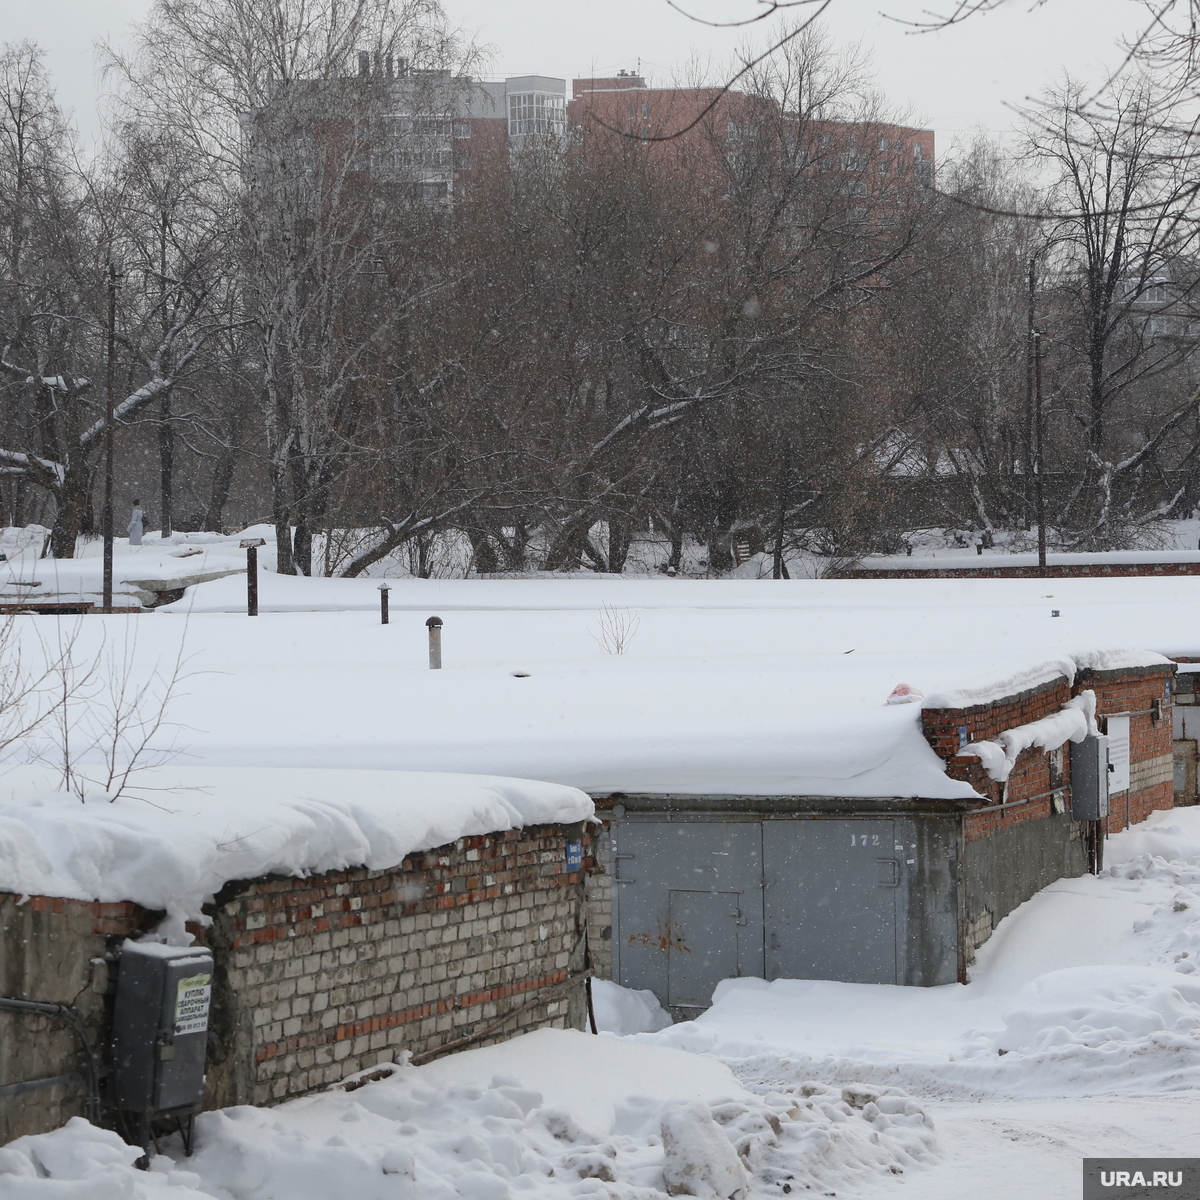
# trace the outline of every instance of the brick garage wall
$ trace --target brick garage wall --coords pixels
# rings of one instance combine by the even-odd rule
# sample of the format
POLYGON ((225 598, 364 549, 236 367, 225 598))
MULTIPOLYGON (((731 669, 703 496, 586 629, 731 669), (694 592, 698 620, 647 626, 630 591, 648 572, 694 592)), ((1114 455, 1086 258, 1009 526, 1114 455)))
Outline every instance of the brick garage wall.
MULTIPOLYGON (((406 1049, 419 1055, 496 1026, 477 1046, 543 1026, 584 1028, 584 986, 568 983, 585 965, 584 871, 566 872, 566 842, 579 834, 551 825, 471 838, 410 857, 394 869, 335 871, 303 880, 274 877, 232 884, 216 899, 210 928, 188 927, 214 952, 215 976, 209 1039, 205 1107, 274 1102, 320 1088, 406 1049)), ((0 995, 75 1004, 96 1047, 106 1044, 114 985, 102 960, 128 936, 138 936, 163 916, 129 904, 101 904, 0 894, 4 954, 0 961, 0 995)), ((83 1110, 85 1092, 78 1052, 69 1032, 38 1017, 0 1012, 0 1141, 56 1127, 83 1110), (4 1097, 4 1086, 68 1074, 72 1082, 4 1097)))
POLYGON ((927 709, 921 714, 925 735, 937 754, 946 761, 949 776, 968 782, 996 808, 984 808, 964 816, 964 839, 969 842, 1029 821, 1047 819, 1054 811, 1052 790, 1069 784, 1069 742, 1057 758, 1034 748, 1022 753, 1005 786, 990 779, 978 759, 958 755, 961 743, 995 739, 1001 732, 1055 714, 1074 694, 1065 677, 992 702, 956 709, 927 709))
POLYGON ((586 886, 588 942, 593 970, 598 978, 611 980, 613 959, 612 948, 612 842, 607 821, 594 835, 594 867, 588 874, 586 886))
POLYGON ((1104 671, 1079 671, 1072 686, 1063 678, 991 703, 959 709, 926 709, 922 715, 924 731, 932 747, 946 762, 949 776, 969 782, 995 806, 969 814, 964 820, 964 838, 971 842, 1028 821, 1045 819, 1054 813, 1054 792, 1060 788, 1065 802, 1069 799, 1071 742, 1066 743, 1056 757, 1034 748, 1022 752, 1005 786, 990 779, 977 759, 959 756, 960 730, 965 729, 967 741, 994 739, 1000 732, 1056 713, 1067 700, 1087 689, 1095 691, 1098 721, 1103 729, 1108 716, 1130 714, 1131 785, 1127 792, 1114 793, 1106 831, 1111 833, 1145 819, 1154 810, 1173 807, 1172 722, 1172 666, 1165 665, 1104 671))
POLYGON ((1130 715, 1131 788, 1112 796, 1105 832, 1116 832, 1173 803, 1171 665, 1104 671, 1079 671, 1072 686, 1063 678, 991 703, 960 709, 933 709, 923 712, 923 724, 928 741, 947 764, 948 775, 968 782, 992 803, 962 816, 962 868, 960 888, 960 978, 978 946, 984 943, 1003 916, 1057 878, 1082 874, 1088 868, 1084 826, 1070 818, 1070 742, 1052 755, 1033 747, 1020 755, 1005 787, 989 778, 978 760, 958 755, 963 729, 967 741, 994 739, 1001 731, 1056 713, 1069 698, 1090 687, 1096 694, 1098 721, 1103 729, 1107 716, 1130 715), (1058 796, 1067 812, 1055 811, 1058 796))
POLYGON ((1101 722, 1109 716, 1130 714, 1130 789, 1110 796, 1110 815, 1105 824, 1106 833, 1117 832, 1143 820, 1154 811, 1172 808, 1174 803, 1173 760, 1173 666, 1101 672, 1080 672, 1074 690, 1092 687, 1097 697, 1097 719, 1101 722))
POLYGON ((420 1055, 515 1012, 511 1021, 480 1045, 543 1026, 583 1028, 585 1007, 582 984, 565 992, 560 986, 585 967, 584 872, 566 873, 566 834, 559 828, 541 828, 474 837, 408 859, 389 871, 346 871, 303 882, 292 879, 261 879, 220 896, 206 939, 218 964, 214 993, 214 1026, 232 1050, 210 1075, 209 1106, 276 1101, 322 1087, 406 1049, 420 1055), (561 994, 541 1001, 537 993, 553 987, 561 994))

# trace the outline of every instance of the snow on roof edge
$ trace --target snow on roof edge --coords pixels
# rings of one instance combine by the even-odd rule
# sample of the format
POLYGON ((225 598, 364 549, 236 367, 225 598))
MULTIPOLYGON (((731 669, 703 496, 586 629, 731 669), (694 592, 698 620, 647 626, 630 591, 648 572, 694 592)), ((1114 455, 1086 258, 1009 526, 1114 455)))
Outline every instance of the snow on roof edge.
POLYGON ((946 689, 931 692, 921 701, 924 709, 961 709, 994 702, 1049 683, 1058 678, 1065 678, 1069 684, 1074 682, 1078 670, 1100 671, 1174 664, 1158 652, 1130 649, 1092 650, 1074 651, 1068 656, 1048 660, 998 679, 992 679, 977 686, 946 689))
POLYGON ((423 772, 281 768, 159 768, 140 785, 154 785, 152 804, 130 795, 113 802, 101 794, 86 801, 58 792, 46 774, 20 769, 9 796, 0 795, 0 891, 102 902, 130 901, 168 914, 159 931, 173 944, 187 944, 186 921, 209 922, 202 910, 227 882, 275 874, 301 876, 361 867, 378 871, 397 866, 406 856, 472 836, 543 824, 575 824, 595 815, 593 802, 583 791, 567 785, 497 776, 423 772))

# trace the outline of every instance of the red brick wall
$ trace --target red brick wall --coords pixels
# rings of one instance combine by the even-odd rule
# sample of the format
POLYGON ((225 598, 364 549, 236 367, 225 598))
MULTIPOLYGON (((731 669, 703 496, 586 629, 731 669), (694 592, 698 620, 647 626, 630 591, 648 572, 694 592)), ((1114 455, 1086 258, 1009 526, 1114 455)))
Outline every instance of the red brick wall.
POLYGON ((997 808, 984 808, 964 816, 964 836, 968 842, 1027 821, 1047 818, 1054 810, 1051 789, 1070 780, 1070 742, 1062 750, 1062 778, 1052 779, 1052 757, 1033 747, 1021 753, 1005 787, 989 779, 978 759, 959 757, 960 727, 966 726, 968 741, 993 739, 1002 731, 1056 713, 1065 701, 1089 688, 1096 692, 1098 721, 1110 715, 1130 713, 1131 788, 1113 797, 1107 828, 1112 832, 1144 819, 1152 811, 1173 806, 1173 786, 1169 770, 1172 751, 1172 714, 1168 684, 1173 670, 1167 666, 1080 673, 1070 688, 1065 678, 995 702, 962 709, 925 709, 922 726, 932 747, 946 762, 949 776, 967 781, 997 808), (1156 771, 1165 778, 1139 787, 1139 776, 1147 778, 1156 771), (1152 712, 1155 700, 1159 702, 1159 717, 1152 712))
MULTIPOLYGON (((1045 568, 1034 566, 997 566, 931 567, 882 568, 858 567, 841 572, 841 578, 905 579, 998 578, 1044 578, 1182 576, 1200 575, 1200 562, 1169 562, 1165 563, 1132 563, 1050 564, 1045 568)), ((980 563, 986 563, 986 557, 981 556, 980 563)))
POLYGON ((1080 672, 1075 685, 1075 692, 1091 687, 1097 695, 1097 718, 1103 731, 1103 719, 1111 715, 1130 714, 1131 787, 1127 793, 1118 793, 1110 798, 1110 815, 1105 824, 1106 832, 1116 832, 1145 819, 1152 811, 1173 808, 1174 794, 1172 763, 1173 737, 1173 715, 1170 682, 1174 671, 1170 666, 1108 672, 1080 672), (1140 774, 1144 777, 1151 773, 1146 766, 1156 761, 1161 765, 1159 781, 1139 787, 1139 763, 1143 768, 1140 774))
MULTIPOLYGON (((961 709, 926 709, 922 715, 926 736, 937 753, 947 761, 947 772, 952 778, 965 780, 994 805, 1030 800, 1018 807, 975 811, 964 816, 964 837, 973 840, 1026 821, 1043 819, 1053 812, 1051 757, 1033 748, 1022 753, 1007 782, 1007 788, 989 778, 978 758, 958 756, 961 726, 967 726, 967 741, 993 740, 1005 730, 1046 717, 1058 711, 1073 694, 1064 676, 1057 680, 995 702, 961 709)), ((1069 748, 1063 754, 1063 783, 1069 779, 1069 748)))

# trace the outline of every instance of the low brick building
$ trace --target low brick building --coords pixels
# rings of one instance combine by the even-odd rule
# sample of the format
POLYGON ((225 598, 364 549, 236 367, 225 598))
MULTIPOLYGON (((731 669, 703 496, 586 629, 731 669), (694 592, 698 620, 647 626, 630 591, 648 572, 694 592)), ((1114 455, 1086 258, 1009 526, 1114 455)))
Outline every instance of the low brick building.
POLYGON ((680 1018, 707 1007, 714 983, 730 975, 829 979, 928 986, 964 980, 974 953, 1004 916, 1058 877, 1081 875, 1097 863, 1104 837, 1173 805, 1173 664, 1149 655, 1145 664, 1099 669, 1085 665, 1025 688, 922 710, 921 729, 951 778, 970 783, 974 798, 606 792, 593 794, 605 825, 597 843, 597 873, 589 880, 589 921, 594 961, 627 986, 649 988, 680 1018), (1084 691, 1094 692, 1096 721, 1128 775, 1126 786, 1113 787, 1107 821, 1086 823, 1072 818, 1071 742, 1048 753, 1034 747, 1021 751, 1003 784, 992 779, 966 747, 1051 716, 1084 691))
MULTIPOLYGON (((567 843, 588 845, 581 827, 543 826, 462 838, 451 844, 411 855, 393 869, 333 871, 303 879, 272 877, 230 883, 207 910, 213 924, 188 926, 201 944, 212 948, 215 970, 208 1043, 205 1107, 269 1103, 310 1092, 407 1049, 417 1060, 468 1045, 481 1045, 541 1026, 583 1028, 585 959, 583 872, 588 860, 568 863, 567 843)), ((0 893, 0 995, 70 1004, 79 1016, 79 1029, 41 1015, 0 1011, 0 1141, 54 1128, 86 1108, 87 1074, 80 1033, 85 1037, 103 1075, 121 943, 154 927, 164 915, 137 906, 0 893)))

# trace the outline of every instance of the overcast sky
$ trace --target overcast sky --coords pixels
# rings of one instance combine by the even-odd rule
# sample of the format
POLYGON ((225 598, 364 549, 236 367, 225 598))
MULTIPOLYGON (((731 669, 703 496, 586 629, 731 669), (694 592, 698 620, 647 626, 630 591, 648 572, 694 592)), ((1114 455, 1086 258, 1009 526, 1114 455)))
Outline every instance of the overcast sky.
MULTIPOLYGON (((1002 132, 1014 121, 1010 110, 1066 72, 1094 81, 1121 61, 1117 40, 1136 31, 1145 10, 1137 0, 1029 0, 1011 0, 1000 10, 932 34, 912 35, 880 13, 912 18, 931 8, 944 11, 953 1, 919 0, 833 0, 826 23, 837 43, 860 43, 871 52, 879 87, 894 105, 911 109, 915 122, 936 129, 940 151, 978 126, 1002 132)), ((641 69, 657 82, 668 82, 696 57, 722 64, 749 35, 761 40, 780 25, 778 19, 746 30, 712 30, 679 14, 663 0, 443 0, 450 17, 494 50, 488 68, 493 75, 536 73, 568 77, 641 69)), ((104 36, 119 40, 150 7, 151 0, 4 0, 0 37, 10 41, 29 37, 43 46, 63 104, 72 110, 85 138, 99 134, 94 44, 104 36)), ((706 16, 754 13, 755 0, 695 0, 690 11, 706 16)))

